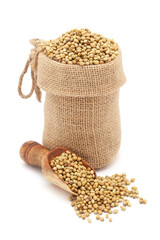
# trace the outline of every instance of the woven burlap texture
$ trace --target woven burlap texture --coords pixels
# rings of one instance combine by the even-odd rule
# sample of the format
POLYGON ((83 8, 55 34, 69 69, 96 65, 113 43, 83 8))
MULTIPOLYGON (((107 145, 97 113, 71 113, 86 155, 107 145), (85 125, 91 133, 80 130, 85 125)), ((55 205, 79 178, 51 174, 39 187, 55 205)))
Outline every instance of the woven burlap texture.
POLYGON ((46 96, 44 110, 44 122, 43 145, 50 150, 54 148, 63 146, 76 153, 84 159, 95 168, 100 168, 105 166, 114 159, 119 149, 121 140, 121 133, 119 107, 119 89, 125 82, 125 77, 122 66, 121 53, 119 49, 119 54, 114 60, 109 63, 99 65, 85 66, 62 64, 54 61, 50 59, 42 53, 39 53, 37 74, 38 76, 38 86, 46 91, 46 96))

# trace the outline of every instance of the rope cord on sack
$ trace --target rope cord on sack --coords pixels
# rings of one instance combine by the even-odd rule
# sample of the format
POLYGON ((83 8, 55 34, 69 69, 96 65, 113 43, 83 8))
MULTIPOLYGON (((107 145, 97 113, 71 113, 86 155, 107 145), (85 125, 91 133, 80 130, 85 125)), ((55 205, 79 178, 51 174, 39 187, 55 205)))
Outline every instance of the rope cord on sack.
POLYGON ((25 99, 26 99, 32 96, 32 95, 35 90, 36 97, 39 102, 41 102, 41 91, 37 84, 37 75, 38 57, 39 53, 43 50, 39 49, 37 49, 36 45, 35 47, 32 51, 25 65, 24 69, 21 74, 19 79, 18 88, 18 92, 21 97, 25 99), (30 91, 27 95, 23 94, 22 89, 23 79, 25 74, 27 73, 29 65, 30 67, 31 65, 31 72, 32 86, 30 91))

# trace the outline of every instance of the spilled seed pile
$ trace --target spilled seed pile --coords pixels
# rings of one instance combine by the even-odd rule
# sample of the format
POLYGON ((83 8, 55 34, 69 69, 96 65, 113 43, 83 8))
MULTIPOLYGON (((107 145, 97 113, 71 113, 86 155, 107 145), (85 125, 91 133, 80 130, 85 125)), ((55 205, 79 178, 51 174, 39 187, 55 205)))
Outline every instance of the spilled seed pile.
POLYGON ((84 65, 92 65, 103 64, 112 61, 118 54, 118 46, 116 42, 112 39, 106 38, 99 34, 93 33, 88 29, 74 29, 63 34, 58 38, 56 40, 44 41, 37 40, 37 43, 44 53, 46 55, 51 59, 64 64, 75 64, 83 66, 84 65))
POLYGON ((121 174, 116 174, 111 176, 99 177, 101 176, 95 177, 94 171, 89 167, 84 166, 81 158, 76 156, 76 154, 67 151, 56 157, 50 161, 50 165, 55 172, 62 178, 71 190, 78 195, 72 195, 68 198, 71 202, 71 206, 75 209, 76 213, 80 218, 84 219, 88 218, 88 222, 91 223, 91 219, 87 217, 92 213, 96 214, 96 220, 104 221, 103 213, 105 213, 105 218, 108 218, 109 222, 112 222, 112 218, 108 215, 118 213, 118 209, 114 208, 121 204, 120 210, 125 211, 127 207, 131 207, 131 203, 125 197, 135 198, 133 199, 139 198, 139 203, 146 204, 146 200, 140 197, 136 186, 132 186, 129 191, 128 186, 136 180, 133 178, 128 180, 125 173, 121 174))

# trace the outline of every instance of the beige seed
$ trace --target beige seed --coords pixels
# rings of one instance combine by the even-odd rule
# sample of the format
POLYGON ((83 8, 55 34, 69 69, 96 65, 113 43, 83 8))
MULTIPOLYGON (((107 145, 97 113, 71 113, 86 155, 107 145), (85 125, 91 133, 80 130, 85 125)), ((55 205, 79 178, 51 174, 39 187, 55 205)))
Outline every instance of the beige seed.
POLYGON ((116 210, 115 208, 113 211, 114 214, 117 214, 118 212, 117 208, 116 210))
POLYGON ((112 222, 112 218, 109 218, 109 222, 112 222))
POLYGON ((98 183, 96 182, 93 186, 94 190, 95 189, 98 187, 98 183))
POLYGON ((130 182, 135 182, 135 178, 131 178, 130 182))
POLYGON ((138 187, 134 186, 133 185, 132 190, 137 190, 137 188, 138 187))
POLYGON ((100 195, 100 199, 103 199, 104 197, 104 195, 100 195))
POLYGON ((122 211, 126 211, 126 207, 122 206, 120 207, 122 211))
POLYGON ((143 202, 145 205, 147 202, 147 200, 144 199, 143 202))
POLYGON ((99 220, 100 218, 99 214, 98 216, 97 214, 96 219, 99 220))
POLYGON ((94 60, 94 64, 97 65, 99 64, 99 61, 98 60, 94 60))
POLYGON ((92 206, 96 209, 99 207, 97 206, 99 205, 95 204, 92 206))
POLYGON ((94 47, 93 48, 97 45, 94 43, 89 44, 92 46, 90 47, 94 47))
POLYGON ((98 214, 101 215, 102 215, 102 211, 100 210, 98 210, 98 214))
POLYGON ((100 221, 104 221, 104 218, 102 217, 100 217, 100 221))
POLYGON ((106 214, 105 217, 108 218, 109 218, 109 214, 106 214))
POLYGON ((92 222, 91 219, 88 218, 87 220, 89 224, 90 223, 92 222))
POLYGON ((84 66, 86 64, 83 62, 79 62, 79 65, 84 66))

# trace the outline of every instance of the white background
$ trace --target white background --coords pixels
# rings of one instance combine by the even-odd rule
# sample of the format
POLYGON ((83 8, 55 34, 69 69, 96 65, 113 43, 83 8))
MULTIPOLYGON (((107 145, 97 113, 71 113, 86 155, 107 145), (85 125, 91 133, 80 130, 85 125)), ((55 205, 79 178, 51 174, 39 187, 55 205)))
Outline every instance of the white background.
MULTIPOLYGON (((160 14, 159 0, 146 1, 140 0, 130 1, 126 0, 84 1, 69 0, 21 1, 16 0, 12 1, 0 1, 0 82, 1 86, 0 99, 0 137, 1 144, 0 177, 0 229, 0 239, 4 240, 13 239, 19 240, 38 239, 125 239, 160 239, 159 227, 159 216, 160 212, 159 199, 160 195, 159 191, 160 134, 160 14), (112 216, 113 222, 98 222, 93 215, 91 224, 77 217, 68 200, 69 194, 53 186, 43 178, 40 169, 28 166, 19 158, 19 149, 22 143, 28 140, 35 140, 41 143, 43 128, 43 108, 45 93, 43 92, 42 103, 38 103, 34 95, 28 100, 21 99, 18 95, 17 90, 18 79, 26 61, 31 47, 28 40, 32 38, 54 39, 63 33, 73 28, 84 28, 89 28, 92 32, 100 33, 107 37, 112 38, 119 43, 122 51, 124 69, 127 79, 125 86, 121 88, 120 105, 122 129, 122 142, 120 150, 115 160, 107 168, 97 171, 101 175, 111 174, 126 172, 128 178, 135 177, 136 181, 134 185, 138 186, 141 196, 147 199, 147 205, 140 205, 137 200, 132 200, 132 207, 125 212, 120 211, 118 215, 112 216)), ((25 93, 29 92, 31 81, 29 71, 25 78, 23 89, 25 93)))

